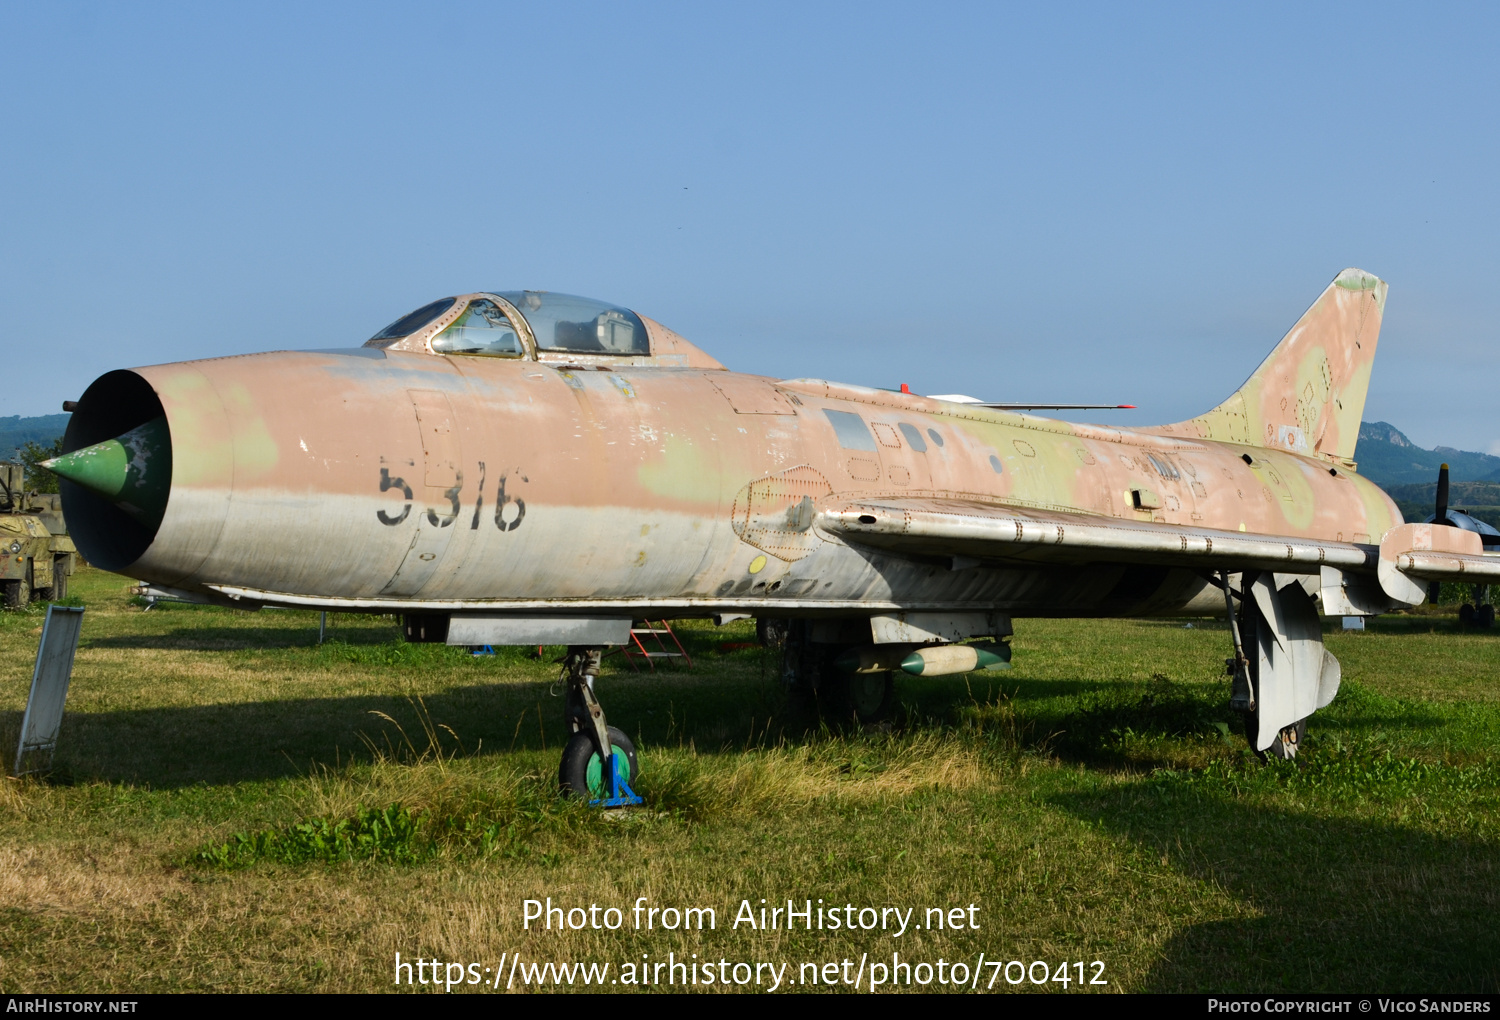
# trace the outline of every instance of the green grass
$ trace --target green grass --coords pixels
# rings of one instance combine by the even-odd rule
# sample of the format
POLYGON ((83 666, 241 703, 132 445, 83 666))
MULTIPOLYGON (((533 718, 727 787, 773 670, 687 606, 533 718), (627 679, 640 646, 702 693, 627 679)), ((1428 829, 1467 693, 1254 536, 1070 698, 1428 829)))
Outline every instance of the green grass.
MULTIPOLYGON (((394 953, 489 965, 518 950, 528 960, 621 962, 689 956, 801 964, 900 952, 903 959, 1105 960, 1108 990, 1493 991, 1500 987, 1500 633, 1462 632, 1450 615, 1385 617, 1364 633, 1327 635, 1346 672, 1339 699, 1314 718, 1300 762, 1262 767, 1245 749, 1221 673, 1229 634, 1214 621, 1018 621, 1012 672, 898 681, 900 709, 890 726, 857 733, 819 726, 778 690, 776 662, 754 647, 749 625, 682 624, 694 667, 638 672, 612 656, 598 685, 611 721, 638 741, 647 808, 612 817, 554 796, 562 712, 555 647, 539 661, 518 648, 479 658, 448 647, 402 645, 392 619, 337 615, 321 647, 314 613, 132 605, 123 578, 83 570, 72 587, 88 610, 54 774, 0 786, 0 991, 379 990, 392 987, 394 953), (979 930, 878 932, 732 930, 735 907, 762 899, 919 908, 978 906, 979 930), (716 907, 716 931, 523 931, 522 900, 549 897, 563 905, 716 907)), ((0 751, 13 749, 43 615, 38 610, 0 615, 0 751)))

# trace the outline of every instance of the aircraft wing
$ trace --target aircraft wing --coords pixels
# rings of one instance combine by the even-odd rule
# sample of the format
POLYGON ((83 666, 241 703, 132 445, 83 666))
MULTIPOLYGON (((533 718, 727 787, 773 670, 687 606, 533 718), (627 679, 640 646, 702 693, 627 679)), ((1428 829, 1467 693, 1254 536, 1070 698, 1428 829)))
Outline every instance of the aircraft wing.
POLYGON ((1375 547, 1290 537, 1251 534, 1118 519, 1053 510, 1026 508, 949 499, 898 498, 854 500, 831 505, 818 516, 820 527, 848 541, 913 554, 964 556, 1024 563, 1083 563, 1100 561, 1223 570, 1261 569, 1316 572, 1322 564, 1374 572, 1379 558, 1375 547))
POLYGON ((1299 537, 1235 532, 1079 514, 1058 509, 1026 508, 955 499, 898 497, 830 502, 817 516, 820 528, 849 542, 912 554, 966 557, 1023 564, 1108 562, 1165 566, 1217 571, 1271 570, 1292 573, 1318 573, 1323 567, 1379 576, 1382 589, 1394 599, 1414 605, 1422 601, 1423 591, 1415 579, 1478 582, 1500 580, 1500 555, 1484 555, 1477 535, 1457 529, 1405 524, 1387 534, 1379 547, 1299 537))

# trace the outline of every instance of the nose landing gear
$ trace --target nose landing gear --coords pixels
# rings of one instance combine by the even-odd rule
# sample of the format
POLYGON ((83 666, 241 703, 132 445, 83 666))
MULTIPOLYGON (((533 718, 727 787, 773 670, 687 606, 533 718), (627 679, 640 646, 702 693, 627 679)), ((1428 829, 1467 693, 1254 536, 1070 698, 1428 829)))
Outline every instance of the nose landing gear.
POLYGON ((595 646, 569 646, 564 662, 563 678, 567 687, 565 706, 566 721, 572 734, 564 749, 559 769, 559 785, 564 794, 587 797, 591 806, 615 808, 642 804, 644 800, 630 787, 639 770, 635 748, 627 736, 617 728, 608 726, 604 712, 593 690, 593 682, 599 671, 602 648, 595 646))

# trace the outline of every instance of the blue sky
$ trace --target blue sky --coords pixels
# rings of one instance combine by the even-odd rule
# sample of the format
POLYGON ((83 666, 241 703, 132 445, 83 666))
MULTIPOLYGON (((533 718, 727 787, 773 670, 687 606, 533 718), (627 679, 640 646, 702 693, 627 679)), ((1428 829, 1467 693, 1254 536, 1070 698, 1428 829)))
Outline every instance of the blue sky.
POLYGON ((392 4, 0 4, 0 331, 8 380, 0 414, 48 414, 109 368, 259 350, 357 344, 398 315, 440 295, 477 289, 545 288, 614 300, 667 323, 739 370, 1019 400, 1130 402, 1141 411, 1083 417, 1146 424, 1188 418, 1231 393, 1340 268, 1359 265, 1392 285, 1366 418, 1390 420, 1420 444, 1500 451, 1496 85, 1500 7, 1358 5, 392 4))

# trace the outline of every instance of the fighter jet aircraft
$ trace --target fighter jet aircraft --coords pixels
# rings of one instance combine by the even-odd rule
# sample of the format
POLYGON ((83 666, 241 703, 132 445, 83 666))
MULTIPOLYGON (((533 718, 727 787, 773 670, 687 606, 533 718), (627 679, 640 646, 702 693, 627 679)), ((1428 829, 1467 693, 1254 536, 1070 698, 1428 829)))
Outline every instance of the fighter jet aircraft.
POLYGON ((466 645, 568 645, 568 718, 574 732, 560 775, 566 787, 620 803, 636 764, 628 740, 608 724, 592 688, 602 648, 627 642, 633 619, 745 614, 786 623, 785 678, 864 720, 890 705, 893 671, 949 674, 1007 662, 1013 618, 1226 614, 1233 638, 1231 704, 1246 715, 1248 740, 1260 754, 1295 755, 1307 718, 1336 695, 1341 668, 1322 645, 1319 616, 1373 615, 1422 602, 1427 581, 1500 578, 1500 562, 1471 531, 1403 521, 1393 501, 1356 471, 1355 447, 1388 286, 1355 268, 1339 274, 1238 392, 1191 421, 1134 429, 1076 424, 965 402, 810 379, 779 380, 732 372, 669 328, 624 307, 548 292, 480 292, 444 298, 402 317, 358 348, 254 354, 108 372, 78 400, 55 471, 76 545, 90 562, 204 602, 403 614, 407 639, 466 645))

